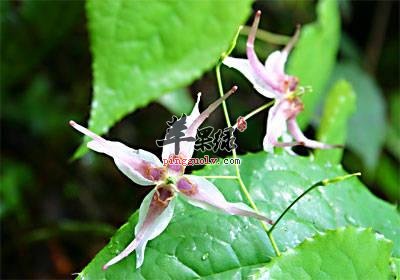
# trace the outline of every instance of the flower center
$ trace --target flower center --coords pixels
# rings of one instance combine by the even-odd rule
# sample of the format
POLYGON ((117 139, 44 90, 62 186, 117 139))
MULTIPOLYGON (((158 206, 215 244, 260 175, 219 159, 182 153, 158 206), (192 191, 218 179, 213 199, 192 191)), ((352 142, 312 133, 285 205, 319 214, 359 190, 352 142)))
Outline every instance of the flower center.
POLYGON ((153 196, 153 202, 161 205, 164 206, 168 205, 170 200, 174 197, 174 192, 172 188, 168 185, 161 185, 157 187, 156 191, 153 196))

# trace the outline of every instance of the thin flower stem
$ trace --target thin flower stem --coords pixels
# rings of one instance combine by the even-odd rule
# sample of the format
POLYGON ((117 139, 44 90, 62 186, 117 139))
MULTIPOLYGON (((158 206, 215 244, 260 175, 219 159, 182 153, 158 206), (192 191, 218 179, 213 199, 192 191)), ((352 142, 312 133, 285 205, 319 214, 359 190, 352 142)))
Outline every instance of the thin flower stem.
POLYGON ((320 186, 326 186, 330 184, 342 181, 355 176, 359 176, 362 174, 358 172, 359 173, 347 174, 349 175, 339 176, 334 178, 322 180, 316 183, 311 186, 298 197, 285 209, 274 223, 270 228, 269 230, 269 234, 272 234, 272 232, 280 221, 291 208, 303 197, 308 193, 314 189, 320 186))
MULTIPOLYGON (((273 100, 265 104, 254 110, 242 118, 245 120, 246 120, 252 117, 262 111, 268 108, 274 104, 275 102, 275 100, 273 100)), ((235 129, 237 128, 237 124, 236 124, 232 127, 235 129)))
MULTIPOLYGON (((218 88, 221 98, 224 94, 222 84, 220 69, 221 63, 218 63, 216 67, 216 75, 218 87, 218 88)), ((228 127, 231 127, 231 123, 229 117, 229 116, 227 108, 225 100, 224 102, 223 100, 222 105, 224 114, 228 127)))
MULTIPOLYGON (((241 189, 251 206, 258 214, 259 211, 256 205, 250 195, 250 194, 241 177, 239 165, 235 165, 236 177, 239 183, 241 189)), ((264 222, 260 221, 260 222, 268 237, 277 256, 280 256, 281 254, 272 235, 271 235, 267 226, 264 222)), ((216 75, 218 87, 219 92, 221 97, 224 94, 223 89, 220 70, 221 62, 217 64, 215 71, 216 71, 216 75)), ((225 101, 223 101, 222 104, 224 114, 228 127, 232 127, 230 120, 229 115, 225 101)), ((235 160, 237 157, 237 153, 235 148, 232 148, 232 155, 235 160)))
POLYGON ((273 100, 261 106, 248 114, 244 117, 244 120, 246 120, 257 114, 262 111, 268 108, 274 104, 275 102, 275 100, 273 100))
MULTIPOLYGON (((272 33, 265 30, 259 29, 257 31, 256 38, 265 42, 268 43, 279 45, 285 45, 290 41, 291 37, 283 35, 277 34, 272 33)), ((248 35, 251 29, 251 27, 247 26, 243 26, 240 32, 241 35, 248 35)))
POLYGON ((236 180, 237 178, 237 176, 226 176, 220 175, 222 176, 218 175, 214 175, 210 176, 202 176, 203 178, 214 179, 232 179, 236 180))

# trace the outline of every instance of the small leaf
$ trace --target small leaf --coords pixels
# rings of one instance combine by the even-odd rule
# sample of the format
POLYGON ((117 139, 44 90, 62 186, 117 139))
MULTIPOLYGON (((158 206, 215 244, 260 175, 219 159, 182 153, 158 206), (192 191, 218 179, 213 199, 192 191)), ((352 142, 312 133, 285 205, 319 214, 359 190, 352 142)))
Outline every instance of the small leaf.
MULTIPOLYGON (((132 215, 128 222, 120 228, 105 248, 101 250, 80 275, 82 279, 158 279, 162 274, 164 278, 179 279, 201 278, 220 279, 247 279, 255 268, 262 268, 275 255, 266 234, 256 219, 218 214, 194 207, 179 199, 177 202, 173 219, 167 228, 160 236, 149 242, 145 252, 144 265, 139 269, 135 270, 135 253, 105 271, 101 269, 104 264, 124 248, 134 237, 134 228, 137 221, 137 214, 132 215)), ((307 238, 324 231, 350 225, 362 227, 370 227, 394 241, 394 256, 400 256, 400 216, 394 207, 372 195, 358 180, 354 178, 317 189, 298 202, 281 221, 274 231, 276 242, 281 249, 294 247, 307 238)), ((262 152, 243 156, 240 168, 242 177, 249 190, 251 196, 262 213, 273 220, 301 193, 307 188, 320 180, 346 174, 339 165, 328 167, 320 164, 309 158, 295 157, 287 155, 273 155, 262 152)), ((229 201, 247 203, 236 180, 212 180, 229 201)), ((222 165, 212 165, 194 174, 199 175, 235 175, 233 167, 222 165)))
MULTIPOLYGON (((338 80, 329 92, 325 102, 323 114, 317 135, 317 139, 322 142, 332 144, 345 145, 347 131, 349 118, 354 112, 356 99, 355 94, 350 84, 344 80, 338 80)), ((321 162, 328 162, 335 164, 340 162, 343 154, 343 149, 333 149, 329 150, 317 150, 315 153, 317 160, 321 162)))
POLYGON ((365 72, 356 65, 351 63, 342 63, 337 65, 332 76, 332 83, 343 78, 350 82, 357 96, 356 100, 357 106, 356 112, 351 116, 348 131, 347 146, 362 159, 366 167, 370 169, 374 169, 377 163, 381 149, 384 143, 387 127, 385 120, 385 103, 382 92, 373 79, 365 72))
POLYGON ((338 4, 336 0, 320 0, 317 5, 317 21, 306 25, 302 28, 300 38, 294 49, 292 54, 288 62, 288 72, 299 77, 301 86, 312 86, 314 92, 304 95, 302 99, 306 108, 299 116, 299 123, 303 128, 308 124, 314 115, 316 107, 322 96, 324 90, 334 66, 339 46, 340 36, 340 18, 338 4))
POLYGON ((391 258, 391 266, 393 279, 397 279, 396 280, 400 279, 400 258, 391 258))
POLYGON ((0 173, 0 219, 2 220, 4 217, 14 215, 18 219, 17 221, 21 223, 26 223, 27 219, 29 216, 26 207, 26 201, 24 201, 24 193, 30 190, 27 186, 31 186, 34 177, 32 171, 29 166, 24 163, 18 162, 8 159, 3 158, 0 173))
POLYGON ((158 100, 159 103, 169 110, 169 111, 177 116, 179 116, 184 113, 185 114, 189 114, 194 106, 194 101, 189 93, 186 88, 181 88, 169 93, 162 95, 158 100))
POLYGON ((389 263, 392 246, 392 242, 375 233, 370 229, 360 229, 349 227, 349 228, 334 230, 322 234, 318 234, 311 239, 307 239, 293 250, 286 252, 281 256, 273 259, 263 270, 261 279, 272 279, 277 280, 282 279, 286 280, 297 279, 364 279, 362 280, 388 279, 390 274, 390 268, 389 263))

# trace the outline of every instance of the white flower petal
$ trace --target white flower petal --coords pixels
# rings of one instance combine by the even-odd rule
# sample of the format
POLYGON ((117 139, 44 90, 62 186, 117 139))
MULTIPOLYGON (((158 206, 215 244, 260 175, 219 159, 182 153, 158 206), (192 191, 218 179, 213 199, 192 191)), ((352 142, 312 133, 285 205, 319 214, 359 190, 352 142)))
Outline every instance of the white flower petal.
POLYGON ((284 68, 286 63, 287 57, 287 52, 275 51, 274 50, 267 58, 265 63, 265 67, 266 71, 269 75, 273 75, 273 79, 278 81, 280 77, 284 78, 285 76, 284 68))
POLYGON ((253 86, 257 92, 268 98, 276 98, 277 96, 273 89, 272 89, 267 85, 259 78, 255 75, 247 59, 242 59, 230 57, 228 57, 224 59, 223 64, 231 68, 233 68, 237 70, 243 74, 249 81, 253 86))
MULTIPOLYGON (((103 269, 106 269, 126 257, 136 249, 136 268, 139 268, 143 264, 145 248, 148 241, 153 239, 159 235, 165 230, 172 218, 175 205, 175 199, 167 200, 165 205, 162 203, 157 201, 156 199, 158 195, 156 188, 146 196, 141 205, 139 212, 139 219, 135 229, 135 239, 118 255, 104 265, 103 269)), ((157 190, 162 190, 162 187, 157 190)))
MULTIPOLYGON (((200 126, 218 106, 232 94, 237 91, 237 86, 233 86, 228 92, 208 106, 201 114, 198 114, 198 104, 200 99, 200 95, 192 112, 189 117, 190 126, 189 124, 185 132, 185 137, 191 137, 196 138, 197 131, 200 126)), ((194 151, 195 141, 190 142, 186 141, 181 141, 179 147, 179 156, 183 157, 183 159, 190 159, 192 156, 194 151)), ((163 159, 167 159, 171 153, 171 148, 164 148, 163 151, 163 159)), ((174 154, 174 150, 172 153, 174 154)))
POLYGON ((273 147, 277 146, 278 139, 286 130, 286 123, 287 117, 285 113, 282 102, 277 101, 274 105, 270 110, 268 114, 266 133, 263 142, 263 147, 265 151, 269 152, 273 152, 273 147))
POLYGON ((186 175, 181 177, 177 184, 178 189, 182 195, 186 198, 189 203, 195 206, 208 210, 222 212, 226 214, 253 217, 272 224, 271 220, 262 215, 257 213, 248 206, 242 203, 233 203, 226 201, 222 193, 209 181, 203 177, 192 175, 186 175))
POLYGON ((142 150, 134 150, 119 142, 109 141, 99 136, 87 129, 71 121, 70 123, 74 128, 93 139, 87 144, 88 148, 100 153, 103 153, 113 158, 116 165, 122 172, 134 182, 140 185, 154 185, 161 175, 159 168, 163 166, 160 160, 152 153, 142 150))
POLYGON ((200 114, 199 108, 199 104, 201 97, 201 93, 200 91, 197 95, 197 100, 193 108, 191 113, 187 116, 186 122, 188 127, 190 127, 190 126, 194 121, 200 114))
MULTIPOLYGON (((180 141, 179 154, 183 155, 187 159, 191 158, 194 152, 195 141, 182 141, 181 143, 180 141)), ((186 118, 186 127, 189 128, 192 124, 200 115, 199 108, 199 104, 201 96, 201 94, 199 91, 197 98, 197 100, 193 108, 191 113, 186 118)), ((172 143, 163 146, 162 155, 162 159, 168 159, 170 156, 175 154, 175 147, 174 143, 172 143)), ((185 133, 185 137, 196 137, 196 134, 197 130, 189 135, 186 128, 185 133)))
POLYGON ((295 118, 292 118, 287 121, 289 131, 295 139, 299 145, 303 145, 310 148, 317 149, 329 149, 342 147, 339 145, 331 145, 327 144, 317 141, 309 139, 303 134, 295 118))

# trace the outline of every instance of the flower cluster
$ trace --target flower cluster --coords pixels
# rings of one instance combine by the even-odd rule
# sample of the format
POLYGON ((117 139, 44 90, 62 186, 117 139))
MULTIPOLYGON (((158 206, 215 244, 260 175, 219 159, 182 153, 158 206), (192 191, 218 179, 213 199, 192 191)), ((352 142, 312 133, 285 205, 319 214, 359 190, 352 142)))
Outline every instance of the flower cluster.
MULTIPOLYGON (((144 259, 144 253, 147 242, 153 239, 163 232, 172 218, 177 194, 193 205, 208 210, 214 210, 228 214, 253 217, 271 224, 270 220, 264 216, 257 213, 248 206, 242 203, 233 203, 226 201, 222 193, 209 181, 202 177, 191 175, 185 175, 185 165, 173 164, 163 165, 155 154, 142 150, 134 150, 121 143, 106 140, 74 122, 70 121, 71 126, 92 139, 86 146, 97 152, 105 154, 113 158, 117 167, 134 182, 142 186, 155 185, 154 189, 147 195, 140 206, 138 222, 135 229, 135 238, 123 251, 104 265, 103 270, 126 257, 136 249, 136 267, 140 267, 144 259)), ((198 129, 207 117, 228 97, 238 89, 234 86, 229 92, 213 103, 204 111, 200 114, 198 107, 200 99, 200 95, 191 113, 187 118, 187 128, 185 132, 185 137, 195 137, 198 129)), ((181 142, 178 155, 174 154, 174 144, 165 145, 162 152, 162 159, 166 160, 173 156, 187 161, 192 158, 195 142, 181 142)))
POLYGON ((270 109, 267 121, 267 129, 263 144, 264 150, 271 152, 274 147, 288 147, 298 145, 302 145, 311 148, 327 149, 337 147, 309 139, 303 134, 298 124, 296 119, 298 115, 304 108, 299 96, 303 92, 298 86, 299 81, 297 77, 285 74, 285 66, 289 53, 298 39, 300 31, 298 26, 295 34, 282 51, 275 51, 269 55, 264 66, 259 60, 254 49, 254 43, 261 15, 261 11, 257 11, 251 30, 248 36, 246 48, 247 59, 242 59, 230 57, 226 57, 222 63, 241 72, 253 85, 256 90, 261 94, 266 97, 275 99, 275 105, 270 109), (292 142, 279 142, 279 137, 284 136, 288 130, 295 140, 292 142))
MULTIPOLYGON (((180 196, 193 205, 208 210, 214 210, 228 214, 246 216, 256 218, 266 223, 273 224, 268 218, 242 203, 233 203, 226 201, 222 193, 209 181, 202 177, 185 174, 185 164, 176 164, 176 162, 186 162, 191 159, 195 148, 195 139, 200 126, 211 113, 227 98, 238 89, 235 85, 230 91, 213 103, 200 114, 199 110, 200 94, 190 115, 186 117, 182 132, 183 139, 192 139, 192 141, 183 141, 179 143, 170 143, 166 137, 163 144, 162 160, 169 163, 164 165, 158 157, 148 151, 132 149, 119 142, 108 141, 74 122, 70 121, 71 126, 92 139, 87 145, 91 149, 97 152, 105 154, 113 158, 117 167, 134 182, 144 186, 155 185, 154 189, 147 195, 140 206, 138 223, 135 228, 135 238, 124 250, 104 265, 105 269, 125 258, 132 252, 136 250, 136 267, 140 267, 143 263, 146 244, 164 231, 172 219, 177 196, 180 196), (172 158, 180 160, 176 161, 168 161, 172 158)), ((297 145, 303 145, 307 147, 324 149, 336 147, 329 145, 306 138, 300 129, 296 119, 298 115, 303 109, 303 105, 299 97, 301 90, 298 86, 298 78, 285 73, 284 67, 290 52, 299 37, 299 28, 286 46, 282 51, 276 51, 269 55, 264 65, 259 61, 254 50, 254 43, 261 13, 257 11, 247 42, 247 59, 227 57, 223 60, 224 64, 240 71, 253 85, 258 92, 266 97, 275 99, 275 104, 269 111, 267 123, 267 131, 263 142, 264 150, 272 151, 274 147, 289 147, 297 145), (291 134, 295 141, 279 142, 279 138, 285 136, 287 131, 291 134)), ((247 128, 246 118, 239 117, 235 126, 239 131, 243 131, 247 128)))

